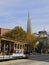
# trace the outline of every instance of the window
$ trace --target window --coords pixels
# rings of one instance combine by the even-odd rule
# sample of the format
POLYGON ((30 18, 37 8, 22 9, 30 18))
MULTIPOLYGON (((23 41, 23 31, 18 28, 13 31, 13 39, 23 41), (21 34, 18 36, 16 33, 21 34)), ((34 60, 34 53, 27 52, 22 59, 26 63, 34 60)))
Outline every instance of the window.
POLYGON ((15 44, 15 48, 17 48, 17 44, 15 44))
POLYGON ((19 48, 19 43, 18 45, 18 50, 19 48))

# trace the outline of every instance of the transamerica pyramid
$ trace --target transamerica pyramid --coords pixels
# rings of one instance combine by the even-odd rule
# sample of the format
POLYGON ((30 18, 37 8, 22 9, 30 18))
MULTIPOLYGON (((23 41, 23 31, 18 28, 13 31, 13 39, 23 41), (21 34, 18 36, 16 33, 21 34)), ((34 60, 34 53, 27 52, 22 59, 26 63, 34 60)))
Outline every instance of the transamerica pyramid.
POLYGON ((31 34, 32 32, 31 21, 30 17, 30 13, 28 11, 28 16, 27 27, 27 32, 31 34))

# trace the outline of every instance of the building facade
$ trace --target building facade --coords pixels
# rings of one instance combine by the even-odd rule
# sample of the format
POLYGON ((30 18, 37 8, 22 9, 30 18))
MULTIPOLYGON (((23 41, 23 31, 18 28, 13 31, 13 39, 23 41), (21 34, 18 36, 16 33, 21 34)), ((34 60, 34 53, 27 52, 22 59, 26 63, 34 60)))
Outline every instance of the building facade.
POLYGON ((40 49, 41 53, 44 52, 42 53, 47 53, 48 51, 47 52, 48 48, 48 36, 46 31, 39 31, 39 44, 41 48, 40 49))
POLYGON ((11 29, 1 28, 0 29, 0 36, 2 36, 6 33, 10 31, 11 31, 11 29))

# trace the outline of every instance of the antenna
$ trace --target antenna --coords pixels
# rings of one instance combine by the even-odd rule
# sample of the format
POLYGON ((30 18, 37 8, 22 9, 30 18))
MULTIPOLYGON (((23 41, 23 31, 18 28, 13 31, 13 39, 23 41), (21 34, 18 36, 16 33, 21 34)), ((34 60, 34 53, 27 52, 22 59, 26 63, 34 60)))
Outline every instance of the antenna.
POLYGON ((43 28, 43 31, 45 31, 45 25, 43 28))
POLYGON ((45 31, 45 27, 46 26, 42 25, 42 30, 45 31))

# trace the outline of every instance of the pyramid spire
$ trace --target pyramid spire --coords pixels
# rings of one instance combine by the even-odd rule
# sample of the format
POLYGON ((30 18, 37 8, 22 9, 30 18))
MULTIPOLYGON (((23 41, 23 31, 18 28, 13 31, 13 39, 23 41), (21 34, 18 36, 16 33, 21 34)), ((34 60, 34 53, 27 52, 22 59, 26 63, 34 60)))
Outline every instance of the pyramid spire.
POLYGON ((28 18, 30 18, 30 14, 28 10, 28 18))
POLYGON ((28 18, 27 27, 27 31, 28 33, 32 33, 31 27, 31 23, 30 14, 28 10, 28 18))

